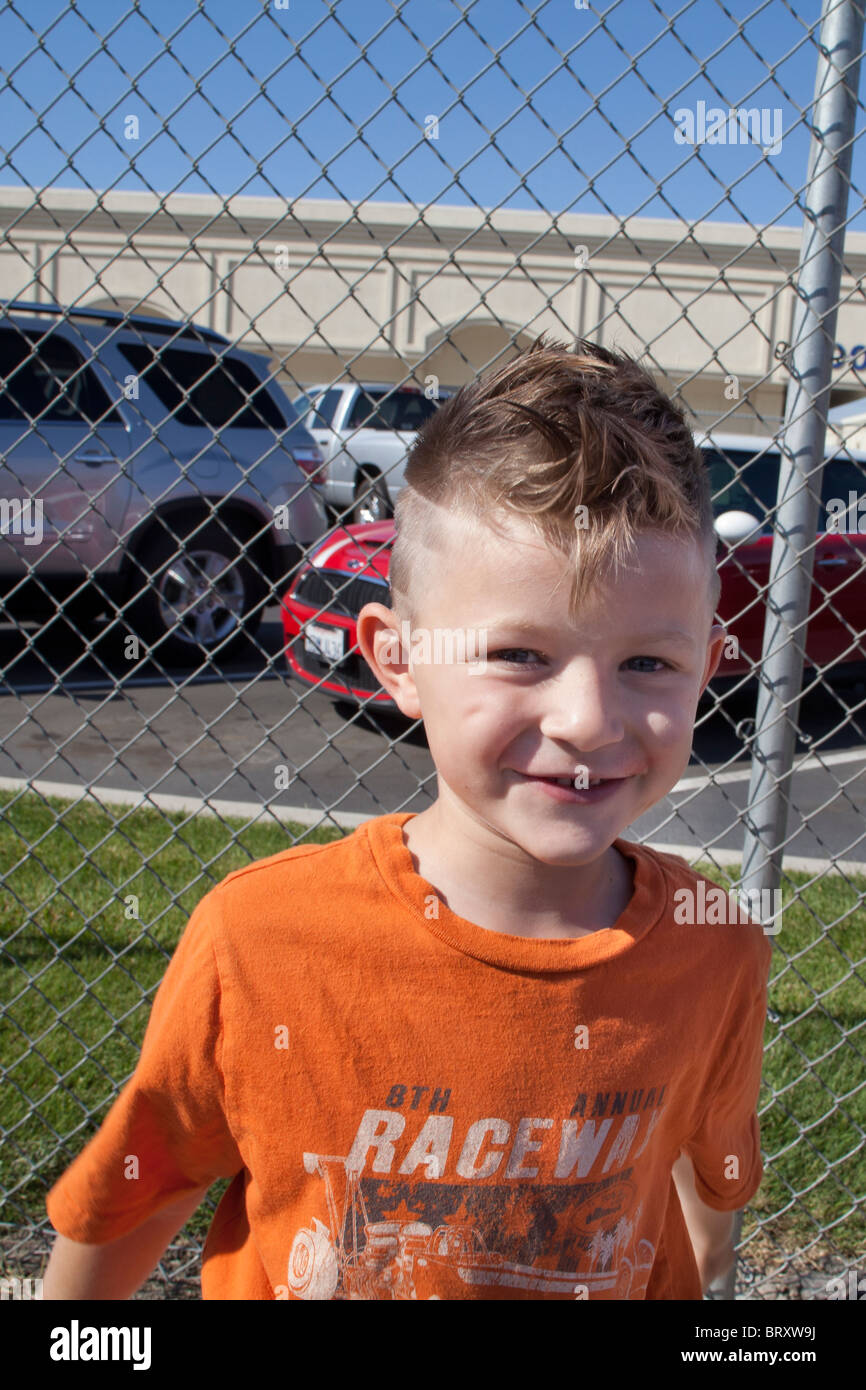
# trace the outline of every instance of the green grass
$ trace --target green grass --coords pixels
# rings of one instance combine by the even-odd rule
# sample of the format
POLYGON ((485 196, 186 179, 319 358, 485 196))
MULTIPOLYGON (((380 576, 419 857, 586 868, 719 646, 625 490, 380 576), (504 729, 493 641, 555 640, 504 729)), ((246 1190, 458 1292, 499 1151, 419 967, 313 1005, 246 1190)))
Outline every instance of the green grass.
MULTIPOLYGON (((341 831, 272 823, 241 830, 243 822, 164 814, 155 810, 105 810, 42 797, 0 792, 0 877, 3 883, 0 1048, 4 1068, 0 1113, 4 1139, 0 1164, 5 1223, 42 1220, 45 1193, 94 1131, 137 1058, 154 991, 193 907, 210 887, 234 869, 300 842, 325 843, 340 837, 341 831), (126 916, 126 897, 138 896, 138 920, 126 916)), ((828 875, 795 897, 809 877, 787 874, 782 930, 774 948, 761 1099, 763 1150, 769 1157, 761 1190, 751 1205, 783 1250, 795 1251, 829 1226, 831 1243, 846 1255, 861 1256, 866 1245, 866 1132, 864 942, 866 938, 866 882, 828 875)), ((209 1207, 203 1207, 188 1229, 202 1234, 209 1222, 209 1207)), ((701 870, 727 889, 729 883, 708 864, 701 870)))
MULTIPOLYGON (((261 824, 242 831, 243 822, 146 810, 108 812, 93 804, 71 808, 70 802, 26 793, 10 808, 13 792, 0 792, 0 880, 3 884, 0 965, 0 1054, 5 1074, 0 1096, 0 1123, 4 1137, 0 1159, 0 1191, 5 1197, 2 1221, 28 1221, 44 1217, 44 1195, 102 1120, 118 1089, 135 1065, 156 986, 193 908, 207 891, 233 870, 298 843, 326 843, 342 836, 334 826, 311 831, 299 824, 261 824), (138 896, 138 919, 127 916, 129 895, 138 896)), ((209 1216, 203 1207, 190 1229, 206 1230, 209 1216)), ((212 1199, 225 1189, 225 1183, 213 1189, 212 1199)))

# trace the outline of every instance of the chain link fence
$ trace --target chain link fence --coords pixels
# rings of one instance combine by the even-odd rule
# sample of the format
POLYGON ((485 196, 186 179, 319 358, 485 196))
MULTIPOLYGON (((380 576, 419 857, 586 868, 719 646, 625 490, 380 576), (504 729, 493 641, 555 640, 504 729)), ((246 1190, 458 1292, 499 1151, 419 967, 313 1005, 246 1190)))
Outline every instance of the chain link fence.
MULTIPOLYGON (((18 3, 3 6, 5 167, 0 254, 0 504, 3 948, 2 1081, 4 1290, 41 1271, 50 1243, 44 1193, 89 1137, 133 1068, 154 990, 194 903, 232 868, 310 837, 334 838, 373 814, 426 808, 436 783, 422 731, 390 710, 348 635, 361 604, 386 594, 388 529, 413 433, 447 393, 545 332, 570 343, 580 336, 636 352, 687 412, 708 460, 718 518, 726 662, 699 713, 693 769, 631 837, 678 849, 725 888, 741 885, 744 841, 775 855, 777 875, 747 881, 779 889, 785 918, 774 939, 761 1105, 765 1179, 740 1229, 738 1297, 846 1297, 850 1272, 866 1267, 864 1155, 864 674, 866 670, 866 452, 862 278, 866 263, 859 156, 862 13, 855 4, 734 6, 695 0, 668 14, 658 5, 381 3, 135 4, 121 16, 70 0, 47 18, 18 3), (828 64, 847 93, 852 122, 830 160, 843 185, 824 231, 818 353, 804 370, 803 273, 812 254, 799 231, 822 170, 809 151, 831 144, 816 115, 828 64), (782 532, 803 562, 784 648, 796 649, 782 706, 754 705, 756 681, 788 573, 774 549, 782 532), (306 556, 340 525, 381 522, 357 568, 304 569, 306 556), (800 480, 810 502, 800 531, 778 524, 801 420, 817 420, 800 480), (768 842, 754 767, 785 793, 768 842), (786 725, 786 762, 770 763, 760 750, 773 719, 786 725)), ((139 1297, 190 1297, 216 1190, 139 1297)))

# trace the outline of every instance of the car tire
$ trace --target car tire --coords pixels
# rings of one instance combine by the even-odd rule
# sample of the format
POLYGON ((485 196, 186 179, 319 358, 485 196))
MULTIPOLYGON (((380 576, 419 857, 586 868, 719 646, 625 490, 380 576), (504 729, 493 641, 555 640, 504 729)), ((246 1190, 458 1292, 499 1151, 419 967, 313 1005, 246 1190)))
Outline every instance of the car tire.
POLYGON ((357 524, 387 519, 392 513, 387 488, 382 478, 378 476, 370 477, 360 477, 355 486, 351 522, 357 524))
POLYGON ((220 662, 233 655, 252 637, 260 624, 266 585, 244 553, 242 543, 229 534, 224 522, 210 521, 196 530, 197 520, 167 521, 149 533, 137 557, 133 593, 138 586, 138 595, 127 609, 125 621, 131 632, 143 641, 158 664, 197 665, 213 654, 220 662))

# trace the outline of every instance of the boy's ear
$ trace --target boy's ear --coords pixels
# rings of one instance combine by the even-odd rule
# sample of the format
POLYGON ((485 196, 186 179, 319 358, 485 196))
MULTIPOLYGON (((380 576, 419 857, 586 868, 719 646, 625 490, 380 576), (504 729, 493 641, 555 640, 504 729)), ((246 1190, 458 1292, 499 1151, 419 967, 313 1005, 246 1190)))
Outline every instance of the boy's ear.
POLYGON ((706 663, 701 682, 699 694, 702 694, 711 679, 718 669, 722 656, 727 633, 725 627, 715 623, 710 630, 708 643, 706 663))
POLYGON ((416 684, 409 667, 410 645, 409 624, 404 621, 402 627, 396 611, 378 603, 368 603, 362 607, 356 621, 358 646, 376 678, 392 697, 404 715, 414 719, 422 717, 416 684))

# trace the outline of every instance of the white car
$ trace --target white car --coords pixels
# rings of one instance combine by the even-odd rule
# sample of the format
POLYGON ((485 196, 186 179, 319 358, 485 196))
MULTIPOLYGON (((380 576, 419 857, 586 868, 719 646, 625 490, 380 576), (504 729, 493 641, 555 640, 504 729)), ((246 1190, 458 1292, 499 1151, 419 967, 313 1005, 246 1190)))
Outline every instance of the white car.
POLYGON ((432 399, 418 387, 385 383, 339 382, 329 386, 322 384, 308 387, 293 403, 301 425, 311 434, 324 457, 325 464, 318 474, 322 497, 334 520, 356 523, 375 521, 392 517, 395 498, 404 485, 405 464, 418 430, 453 391, 440 388, 437 397, 432 399))

